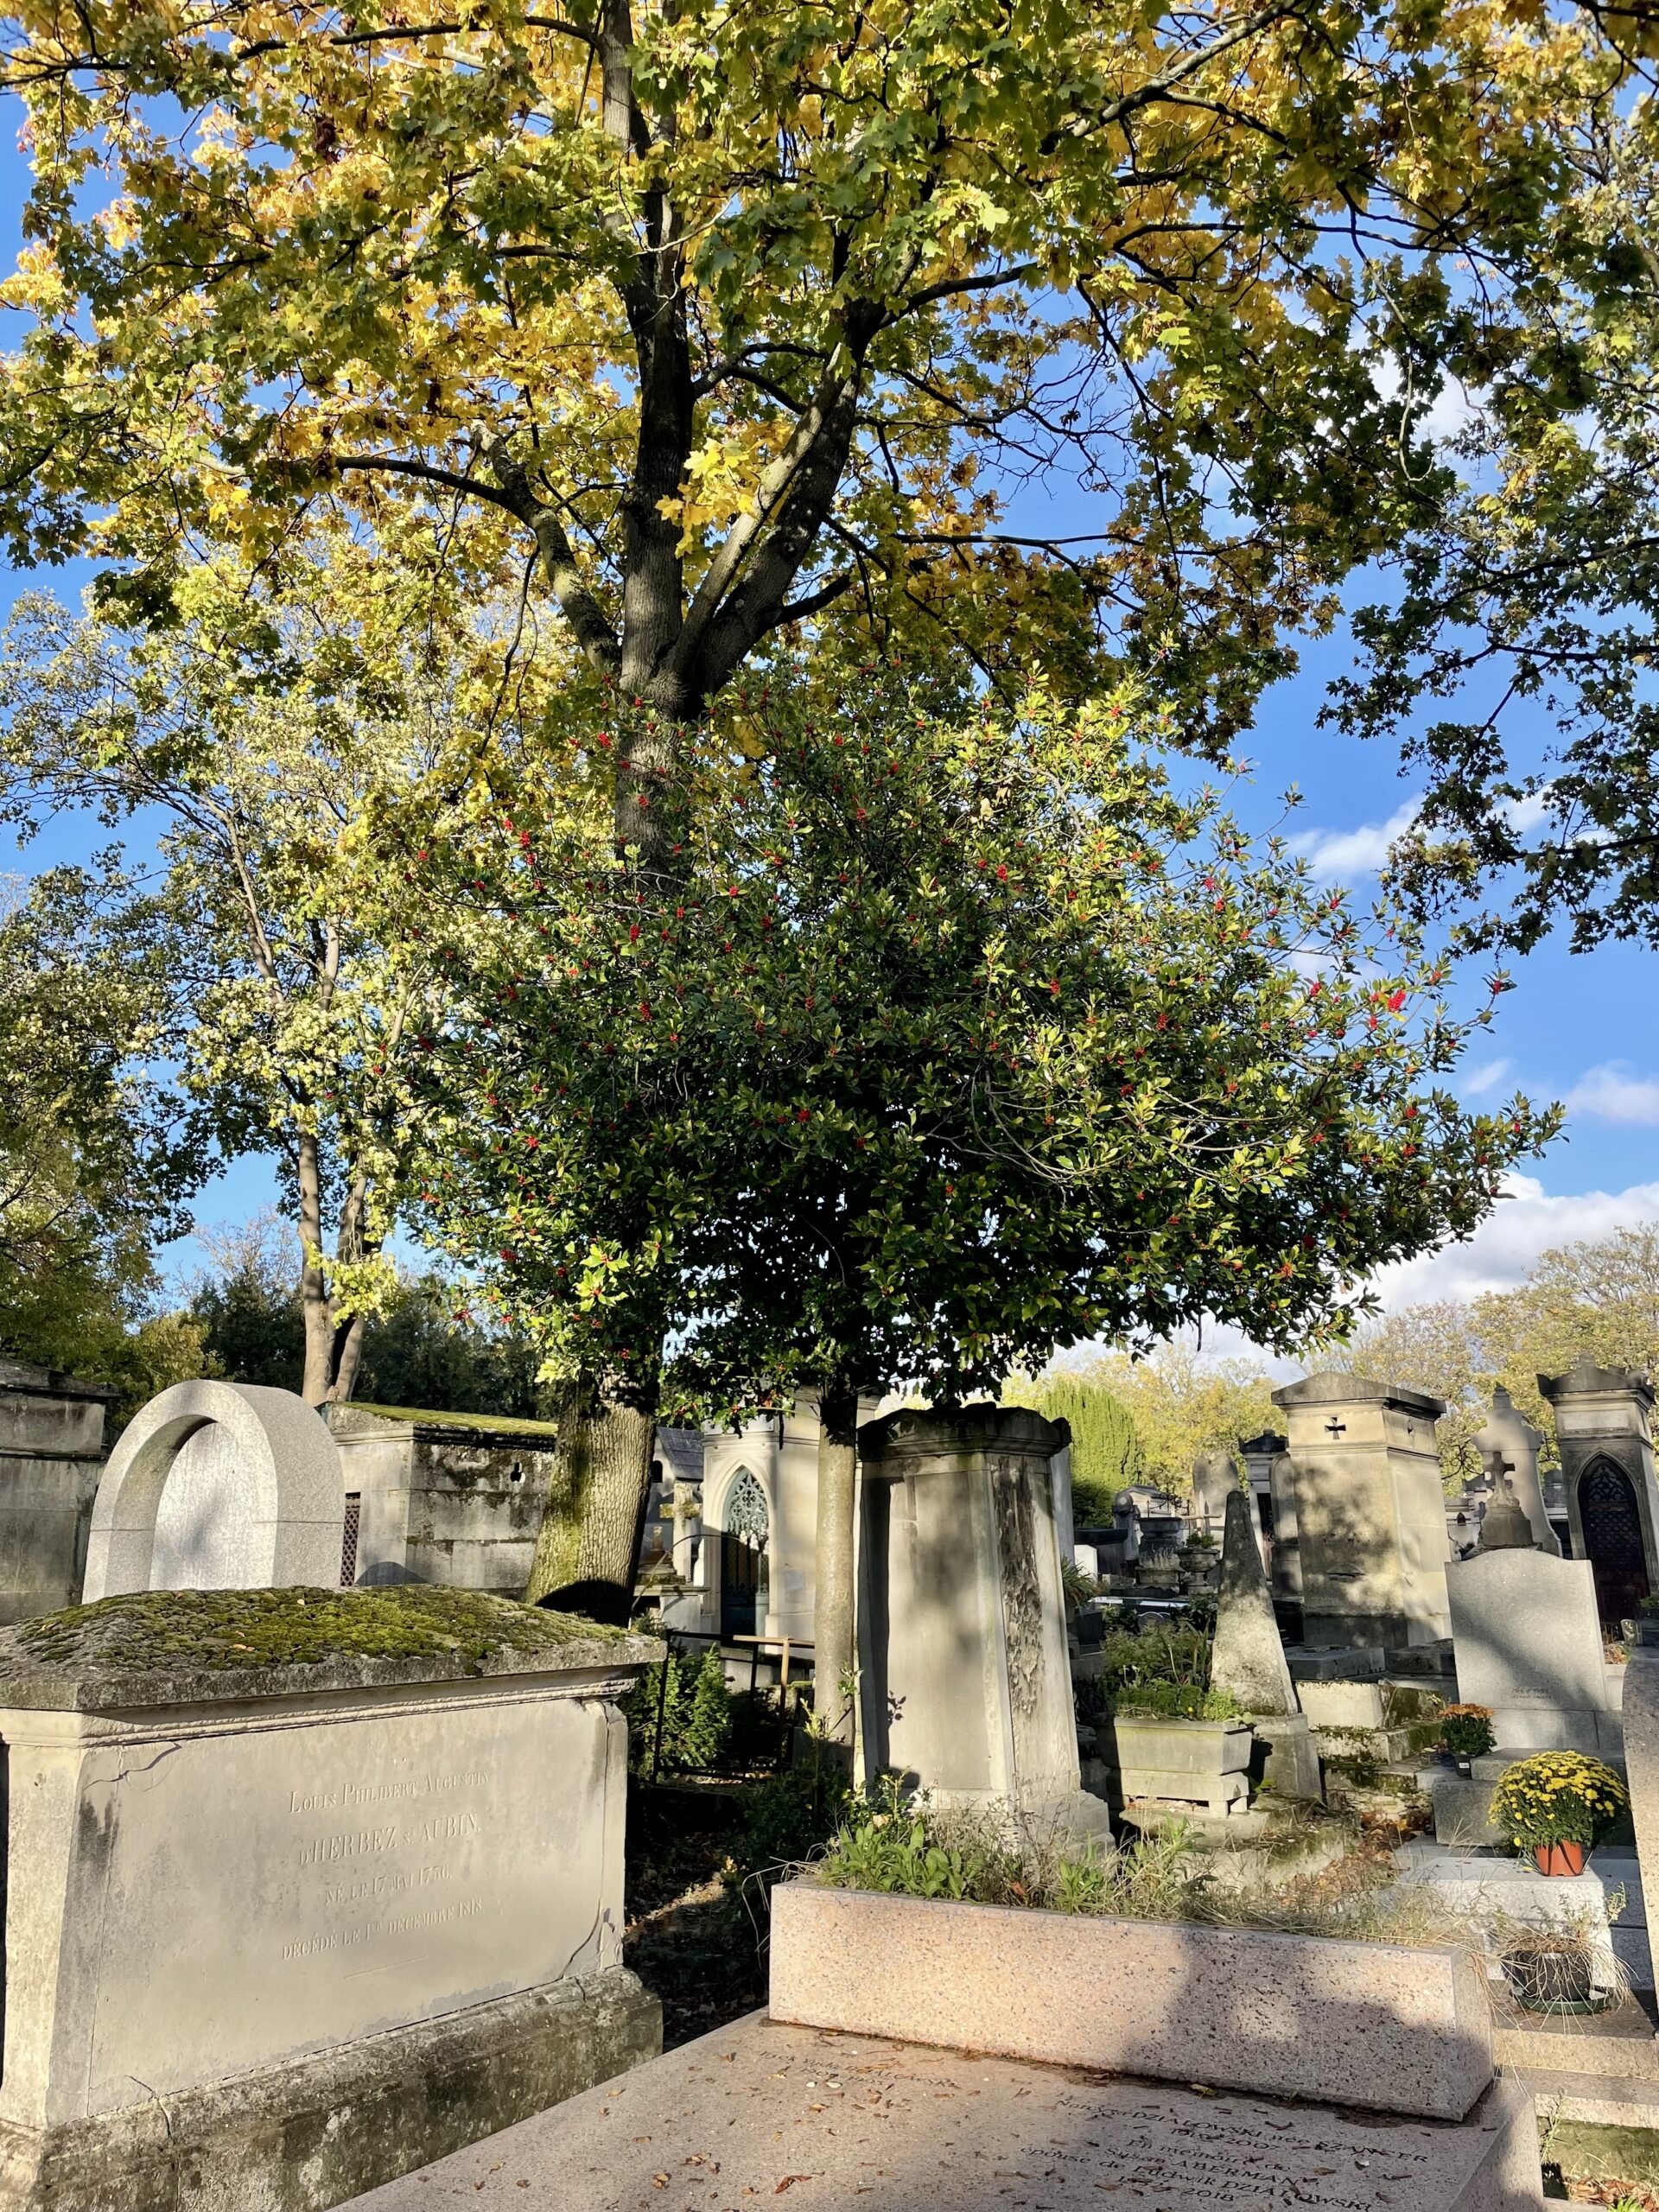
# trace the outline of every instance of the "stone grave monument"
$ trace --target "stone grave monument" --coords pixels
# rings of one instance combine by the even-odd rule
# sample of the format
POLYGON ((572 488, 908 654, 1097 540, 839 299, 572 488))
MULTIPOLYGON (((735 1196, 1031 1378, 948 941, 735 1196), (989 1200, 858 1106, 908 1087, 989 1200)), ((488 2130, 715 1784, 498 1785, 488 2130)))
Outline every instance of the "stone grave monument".
POLYGON ((324 1632, 312 1592, 144 1592, 0 1635, 0 1729, 8 1763, 5 2061, 0 2088, 0 2203, 35 2212, 316 2212, 557 2101, 658 2051, 660 2010, 621 1963, 626 1732, 617 1703, 658 1648, 646 1640, 479 1593, 404 1589, 336 1593, 324 1632))
POLYGON ((1273 1523, 1271 1592, 1277 1602, 1300 1607, 1303 1591, 1296 1499, 1294 1462, 1282 1442, 1268 1465, 1268 1496, 1273 1523))
POLYGON ((1321 1374, 1275 1389, 1273 1401, 1286 1414, 1294 1476, 1295 1514, 1306 1645, 1407 1648, 1436 1643, 1451 1632, 1445 1584, 1448 1543, 1435 1426, 1444 1402, 1427 1394, 1344 1374, 1321 1374))
POLYGON ((73 1605, 79 1596, 88 1523, 105 1450, 105 1421, 112 1390, 61 1373, 0 1361, 0 1624, 9 1624, 73 1605))
POLYGON ((214 1381, 192 1381, 172 1386, 143 1407, 119 1438, 101 1478, 93 1505, 84 1588, 85 1601, 144 1590, 258 1588, 298 1585, 338 1588, 343 1575, 345 1494, 338 1449, 321 1416, 292 1392, 214 1381))
POLYGON ((1103 1834, 1109 1820, 1105 1802, 1082 1792, 1051 1472, 1052 1459, 1070 1438, 1066 1425, 1026 1409, 977 1402, 950 1414, 901 1409, 861 1427, 860 1758, 867 1777, 891 1770, 944 1798, 1062 1818, 1084 1834, 1103 1834))
POLYGON ((372 1586, 415 1581, 486 1590, 517 1598, 525 1591, 553 1465, 557 1427, 552 1423, 437 1412, 391 1415, 370 1404, 331 1405, 323 1415, 339 1452, 345 1496, 356 1503, 356 1536, 349 1580, 372 1586))
POLYGON ((1322 1795, 1319 1754, 1288 1669, 1258 1548, 1250 1497, 1236 1488, 1228 1498, 1215 1638, 1211 1663, 1211 1688, 1231 1693, 1249 1717, 1256 1737, 1268 1747, 1261 1776, 1280 1796, 1315 1800, 1322 1795))
POLYGON ((1548 1519, 1539 1474, 1539 1456, 1543 1437, 1514 1406, 1509 1390, 1500 1384, 1494 1390, 1492 1405, 1486 1421, 1472 1440, 1486 1465, 1494 1453, 1509 1474, 1515 1497, 1526 1515, 1535 1543, 1540 1550, 1553 1556, 1560 1556, 1560 1544, 1548 1519))
POLYGON ((1486 1515, 1479 1547, 1471 1558, 1449 1562, 1446 1572, 1459 1698, 1492 1709, 1496 1753, 1569 1748, 1616 1759, 1622 1754, 1622 1730, 1617 1701, 1623 1678, 1606 1665, 1592 1562, 1564 1559, 1534 1548, 1525 1512, 1507 1487, 1498 1490, 1486 1515))
POLYGON ((1198 1532, 1218 1541, 1222 1539, 1230 1497, 1238 1490, 1238 1476, 1231 1453, 1216 1447, 1198 1454, 1192 1471, 1193 1513, 1198 1532))
POLYGON ((1613 1624, 1636 1616, 1643 1599, 1659 1589, 1659 1491, 1656 1487, 1651 1419, 1656 1394, 1649 1380, 1622 1368, 1603 1369, 1582 1356, 1564 1376, 1538 1378, 1540 1390, 1553 1407, 1567 1494, 1573 1554, 1592 1561, 1602 1620, 1613 1624))

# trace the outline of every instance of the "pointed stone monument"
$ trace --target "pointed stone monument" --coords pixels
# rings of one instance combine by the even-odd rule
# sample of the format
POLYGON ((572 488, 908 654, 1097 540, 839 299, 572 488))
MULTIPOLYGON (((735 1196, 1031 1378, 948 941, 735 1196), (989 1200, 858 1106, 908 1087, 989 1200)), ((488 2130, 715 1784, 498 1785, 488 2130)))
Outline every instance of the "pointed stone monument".
POLYGON ((1263 1779, 1282 1797, 1318 1798, 1321 1794, 1319 1753, 1289 1674, 1255 1536, 1250 1497, 1236 1489, 1227 1497, 1217 1625, 1211 1673, 1211 1688, 1230 1692, 1251 1718, 1256 1734, 1269 1745, 1263 1779))

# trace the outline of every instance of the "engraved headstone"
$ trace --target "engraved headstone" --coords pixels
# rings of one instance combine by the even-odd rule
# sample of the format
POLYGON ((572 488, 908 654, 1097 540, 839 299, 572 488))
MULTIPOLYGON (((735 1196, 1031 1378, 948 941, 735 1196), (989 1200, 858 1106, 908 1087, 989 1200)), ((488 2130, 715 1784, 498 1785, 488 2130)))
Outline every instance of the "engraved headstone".
MULTIPOLYGON (((1459 1698, 1491 1709, 1496 1744, 1503 1750, 1572 1749, 1618 1757, 1623 1738, 1604 1645, 1592 1562, 1551 1556, 1523 1544, 1484 1548, 1446 1568, 1459 1698)), ((1517 1509, 1514 1516, 1524 1531, 1525 1517, 1517 1509)))
POLYGON ((84 1589, 86 1602, 132 1591, 340 1585, 346 1500, 338 1448, 319 1414, 291 1392, 200 1380, 175 1385, 149 1402, 123 1432, 104 1471, 93 1505, 84 1589))

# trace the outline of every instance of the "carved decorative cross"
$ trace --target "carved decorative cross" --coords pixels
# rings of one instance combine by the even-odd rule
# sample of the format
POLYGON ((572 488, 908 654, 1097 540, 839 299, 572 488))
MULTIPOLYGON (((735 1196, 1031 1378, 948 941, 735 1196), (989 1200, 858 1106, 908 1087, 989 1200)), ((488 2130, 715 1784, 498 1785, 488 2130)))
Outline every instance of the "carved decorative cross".
POLYGON ((1325 1433, 1335 1439, 1345 1433, 1345 1424, 1333 1417, 1325 1426, 1325 1433))

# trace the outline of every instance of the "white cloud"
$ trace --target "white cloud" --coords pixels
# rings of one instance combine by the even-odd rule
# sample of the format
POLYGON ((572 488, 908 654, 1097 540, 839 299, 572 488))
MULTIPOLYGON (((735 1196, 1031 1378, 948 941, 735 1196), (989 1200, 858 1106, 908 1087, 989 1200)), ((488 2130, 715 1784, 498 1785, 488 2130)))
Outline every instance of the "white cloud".
POLYGON ((1506 804, 1502 810, 1510 825, 1518 831, 1536 826, 1550 813, 1550 790, 1547 788, 1506 804))
POLYGON ((1386 863, 1391 846, 1414 823, 1421 803, 1414 798, 1405 801, 1384 823, 1366 824, 1350 831, 1316 830, 1292 840, 1292 850, 1306 858, 1320 880, 1345 880, 1357 874, 1377 874, 1386 863))
POLYGON ((1568 1112, 1625 1126, 1659 1127, 1659 1077, 1636 1076, 1628 1063, 1616 1060, 1588 1070, 1568 1094, 1566 1102, 1568 1112))
POLYGON ((1549 1193, 1536 1178, 1513 1173, 1504 1179, 1503 1196, 1469 1240, 1381 1270, 1372 1283, 1387 1311, 1424 1301, 1469 1300, 1486 1292, 1518 1287, 1544 1249, 1581 1241, 1592 1241, 1641 1222, 1659 1222, 1659 1182, 1636 1185, 1618 1192, 1549 1193))
POLYGON ((1458 1085, 1459 1095, 1466 1099, 1484 1096, 1510 1077, 1515 1068, 1515 1061, 1507 1058, 1498 1058, 1478 1068, 1471 1070, 1459 1079, 1458 1085))

